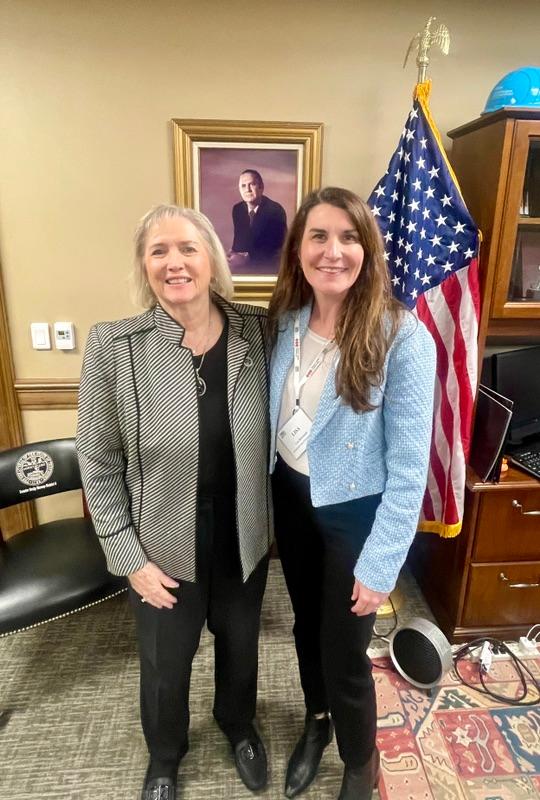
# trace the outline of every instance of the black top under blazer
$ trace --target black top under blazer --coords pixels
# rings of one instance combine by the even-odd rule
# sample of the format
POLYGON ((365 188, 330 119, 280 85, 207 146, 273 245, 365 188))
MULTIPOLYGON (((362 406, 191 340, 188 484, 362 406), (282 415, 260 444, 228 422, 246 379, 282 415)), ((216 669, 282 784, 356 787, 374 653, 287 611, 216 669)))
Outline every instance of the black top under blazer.
MULTIPOLYGON (((78 425, 76 441, 83 484, 92 518, 113 575, 130 575, 151 560, 173 578, 196 582, 196 534, 199 446, 199 416, 195 374, 191 350, 182 346, 184 331, 159 305, 137 317, 93 325, 87 342, 80 384, 78 425)), ((259 307, 229 302, 214 293, 213 300, 228 319, 227 362, 227 396, 237 478, 236 509, 240 559, 245 581, 268 551, 273 538, 270 488, 267 468, 269 432, 267 370, 265 343, 266 310, 259 307)))

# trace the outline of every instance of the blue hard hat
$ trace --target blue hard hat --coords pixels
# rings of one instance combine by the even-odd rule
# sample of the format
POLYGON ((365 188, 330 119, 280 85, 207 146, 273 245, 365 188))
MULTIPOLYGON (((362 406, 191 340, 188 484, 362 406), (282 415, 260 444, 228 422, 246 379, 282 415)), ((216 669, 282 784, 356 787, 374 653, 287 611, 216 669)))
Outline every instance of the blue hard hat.
POLYGON ((540 108, 540 67, 534 66, 527 66, 511 72, 504 76, 495 86, 488 97, 483 114, 489 113, 504 107, 519 107, 540 108))

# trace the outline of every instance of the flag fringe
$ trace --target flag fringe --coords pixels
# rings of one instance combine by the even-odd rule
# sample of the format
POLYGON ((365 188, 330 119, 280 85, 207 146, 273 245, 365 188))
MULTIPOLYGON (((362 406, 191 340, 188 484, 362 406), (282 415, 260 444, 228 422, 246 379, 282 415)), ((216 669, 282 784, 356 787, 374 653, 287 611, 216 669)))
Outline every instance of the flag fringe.
POLYGON ((438 535, 443 538, 454 538, 459 534, 462 528, 462 522, 460 521, 454 524, 446 524, 441 522, 428 520, 422 520, 418 525, 417 530, 423 532, 439 534, 438 535))
MULTIPOLYGON (((427 121, 436 140, 439 146, 440 151, 456 187, 464 203, 465 203, 458 179, 449 160, 438 129, 431 114, 429 107, 429 99, 431 91, 432 82, 429 78, 426 82, 416 84, 414 91, 414 99, 417 99, 422 108, 427 121)), ((479 242, 479 246, 483 239, 482 232, 478 228, 479 242)))
POLYGON ((414 91, 414 98, 417 99, 421 106, 428 123, 437 142, 441 153, 445 161, 448 170, 463 201, 463 196, 459 182, 455 173, 450 163, 444 147, 442 141, 439 131, 434 121, 429 108, 429 99, 431 91, 432 82, 429 78, 427 81, 417 84, 414 91))

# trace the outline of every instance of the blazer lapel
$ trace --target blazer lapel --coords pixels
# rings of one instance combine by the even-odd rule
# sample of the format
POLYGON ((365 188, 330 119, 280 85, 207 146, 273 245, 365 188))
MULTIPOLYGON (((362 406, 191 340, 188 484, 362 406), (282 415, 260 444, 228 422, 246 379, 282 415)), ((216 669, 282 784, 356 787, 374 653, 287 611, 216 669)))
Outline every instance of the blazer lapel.
POLYGON ((244 363, 249 351, 250 345, 248 341, 242 337, 244 323, 244 319, 240 313, 231 305, 225 300, 215 293, 212 298, 216 304, 228 318, 229 328, 227 346, 227 390, 229 413, 232 419, 232 410, 234 393, 240 371, 244 363))
POLYGON ((288 322, 287 327, 283 331, 279 333, 271 357, 270 376, 270 419, 273 432, 277 431, 277 427, 282 396, 284 386, 288 372, 293 362, 293 317, 288 322))
POLYGON ((340 355, 336 354, 333 360, 322 391, 310 434, 310 440, 318 435, 341 405, 341 398, 336 395, 336 387, 335 383, 336 377, 336 366, 340 355))
MULTIPOLYGON (((270 417, 273 430, 277 430, 281 402, 284 386, 290 369, 293 363, 294 353, 294 322, 297 311, 288 312, 286 327, 279 333, 272 357, 271 366, 270 399, 270 417)), ((302 339, 307 329, 311 312, 311 305, 309 304, 300 309, 300 338, 302 339)))
POLYGON ((249 351, 249 342, 237 335, 231 325, 229 332, 227 346, 227 386, 229 413, 232 415, 232 409, 234 394, 239 374, 249 351))

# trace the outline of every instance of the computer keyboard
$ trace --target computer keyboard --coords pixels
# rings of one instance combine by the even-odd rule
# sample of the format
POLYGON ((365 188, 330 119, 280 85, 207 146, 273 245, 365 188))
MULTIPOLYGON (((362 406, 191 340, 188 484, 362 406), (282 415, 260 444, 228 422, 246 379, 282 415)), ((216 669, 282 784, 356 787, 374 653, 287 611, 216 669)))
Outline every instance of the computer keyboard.
POLYGON ((532 449, 517 453, 512 453, 510 456, 511 461, 519 467, 539 479, 540 479, 540 449, 532 449))

